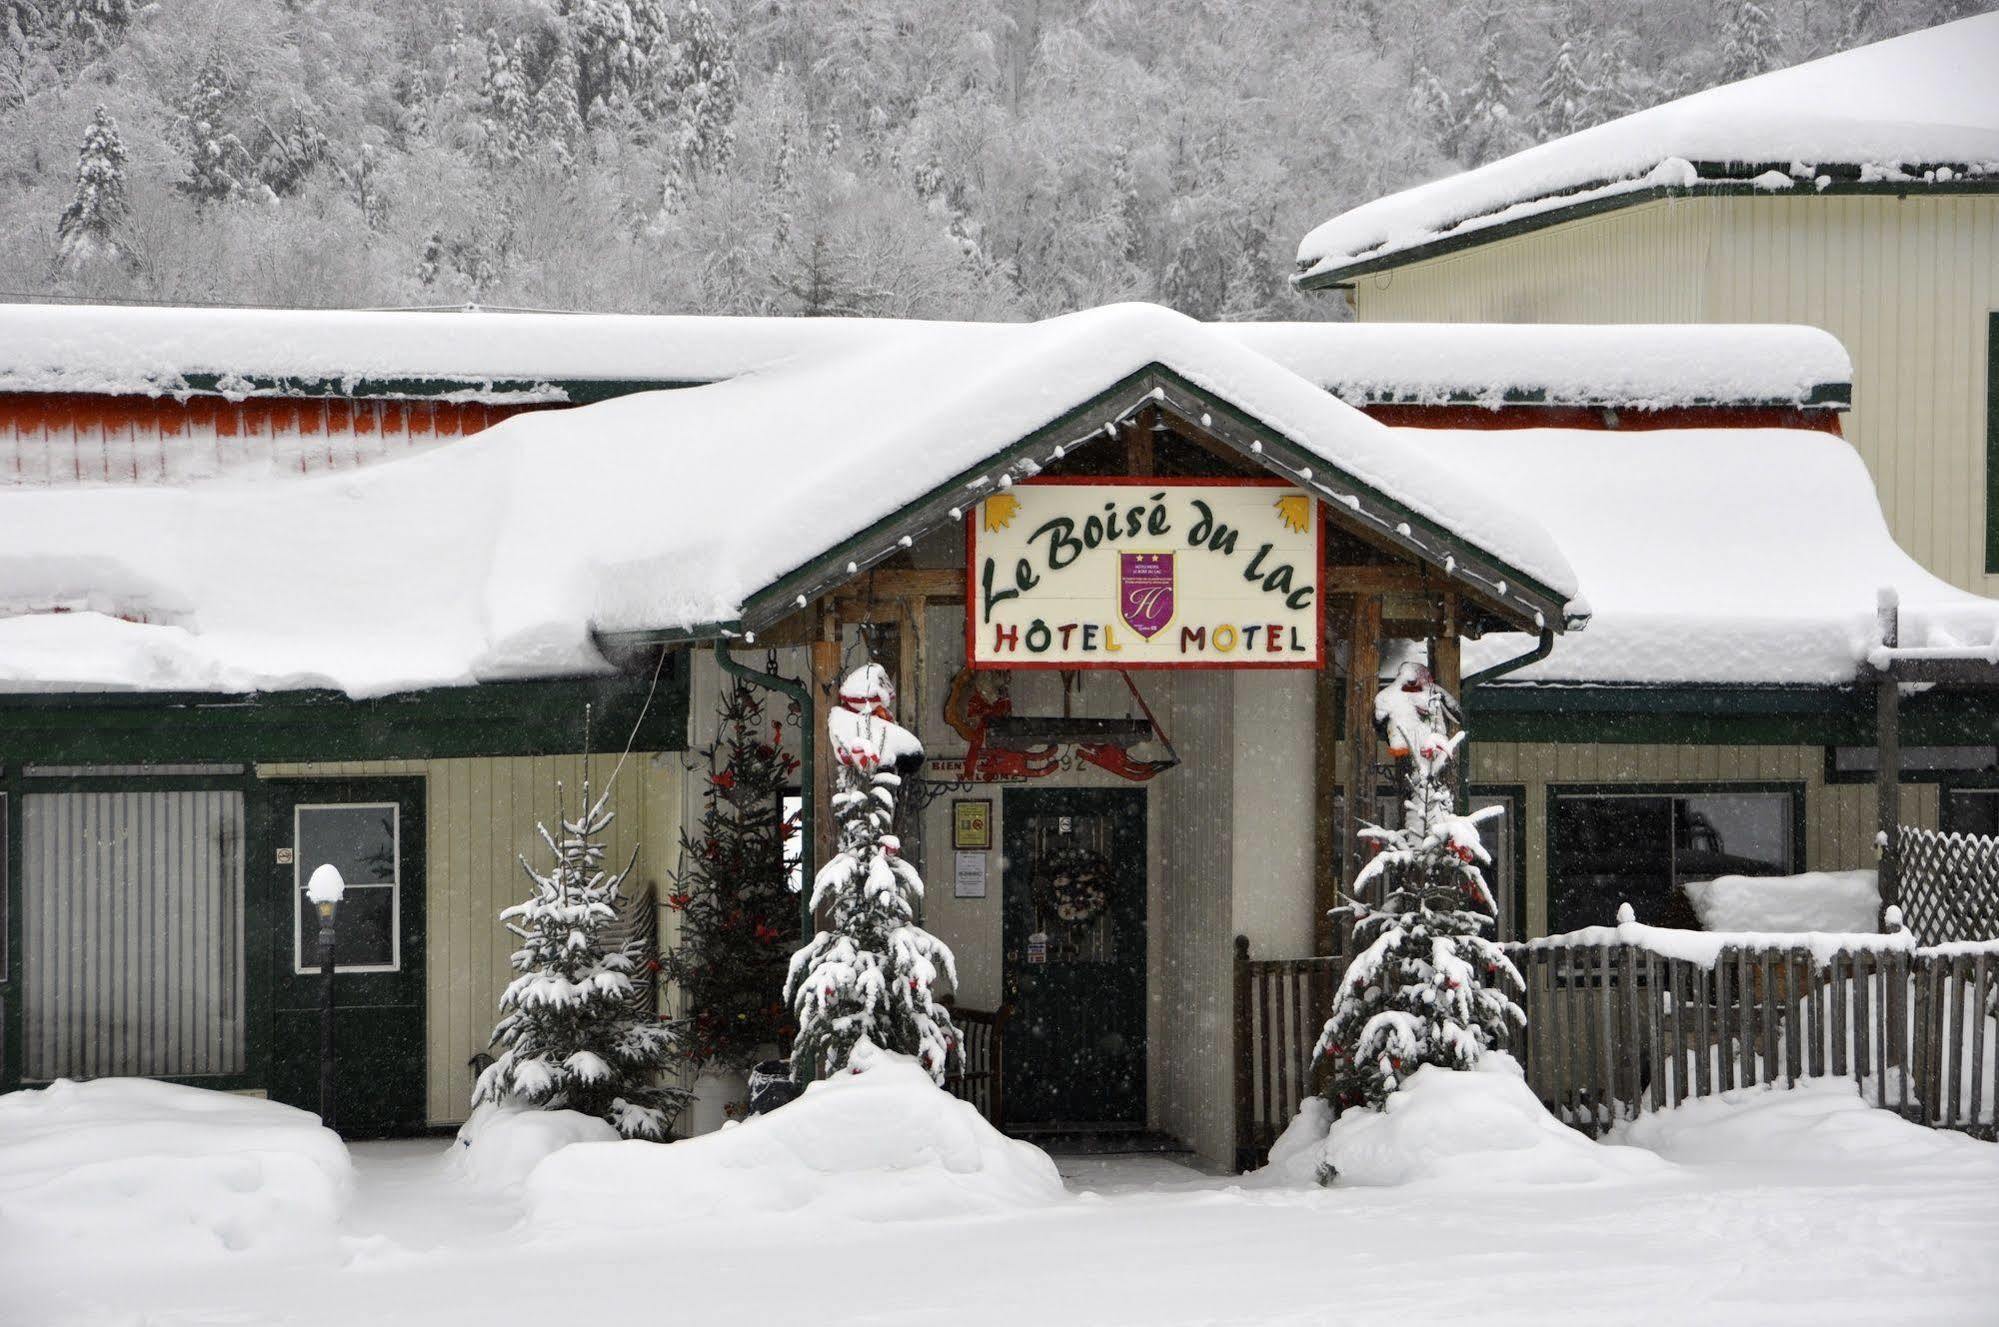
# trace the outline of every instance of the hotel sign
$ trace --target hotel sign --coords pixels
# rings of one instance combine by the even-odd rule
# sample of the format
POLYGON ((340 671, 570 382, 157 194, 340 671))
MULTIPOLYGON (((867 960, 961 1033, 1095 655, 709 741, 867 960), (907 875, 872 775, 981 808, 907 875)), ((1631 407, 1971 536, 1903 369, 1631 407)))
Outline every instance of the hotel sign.
POLYGON ((967 655, 975 668, 1318 668, 1322 662, 1322 606, 1319 590, 1323 534, 1312 497, 1279 481, 1043 480, 1019 483, 978 503, 968 528, 967 655))

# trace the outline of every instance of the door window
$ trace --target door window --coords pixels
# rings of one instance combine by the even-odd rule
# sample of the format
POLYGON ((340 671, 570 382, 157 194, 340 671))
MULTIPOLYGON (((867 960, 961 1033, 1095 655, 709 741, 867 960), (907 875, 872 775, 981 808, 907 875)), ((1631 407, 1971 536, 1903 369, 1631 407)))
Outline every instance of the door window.
POLYGON ((316 910, 305 895, 306 884, 319 865, 329 863, 339 870, 347 887, 336 916, 335 965, 340 972, 386 972, 400 969, 401 855, 399 806, 393 802, 299 804, 294 810, 294 973, 318 971, 318 923, 316 910))

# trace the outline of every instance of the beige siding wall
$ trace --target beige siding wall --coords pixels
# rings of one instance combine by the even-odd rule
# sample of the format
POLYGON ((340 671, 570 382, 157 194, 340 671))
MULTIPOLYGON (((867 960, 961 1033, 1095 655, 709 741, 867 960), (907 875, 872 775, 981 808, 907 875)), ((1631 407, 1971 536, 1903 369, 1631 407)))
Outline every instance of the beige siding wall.
POLYGON ((1846 433, 1869 464, 1897 541, 1935 573, 1967 589, 1999 595, 1999 577, 1984 574, 1987 318, 1999 305, 1999 195, 1919 195, 1662 199, 1359 279, 1353 297, 1358 318, 1371 321, 1624 322, 1797 322, 1826 328, 1846 344, 1855 364, 1855 408, 1846 419, 1846 433))
MULTIPOLYGON (((1698 746, 1635 744, 1575 745, 1471 743, 1474 783, 1516 785, 1525 788, 1524 810, 1527 920, 1530 934, 1545 934, 1547 924, 1548 846, 1548 787, 1575 784, 1671 785, 1675 784, 1792 783, 1804 790, 1805 834, 1799 867, 1809 870, 1853 869, 1874 866, 1873 838, 1876 831, 1873 784, 1826 783, 1823 746, 1698 746)), ((1935 784, 1910 784, 1903 789, 1905 823, 1933 827, 1938 824, 1939 790, 1935 784)))
MULTIPOLYGON (((530 758, 273 764, 258 766, 264 778, 311 777, 423 776, 426 781, 426 1083, 428 1120, 434 1124, 460 1123, 467 1115, 472 1076, 467 1061, 488 1044, 499 996, 512 975, 509 961, 516 939, 499 925, 497 912, 524 898, 527 886, 516 857, 535 848, 534 824, 556 817, 558 781, 573 794, 585 773, 582 756, 530 758)), ((681 816, 683 769, 680 755, 634 753, 618 776, 613 804, 618 817, 609 836, 615 856, 640 850, 631 888, 636 892, 664 881, 676 862, 681 816)), ((601 787, 618 762, 615 754, 589 758, 589 776, 601 787)), ((670 911, 661 918, 670 933, 670 911)))

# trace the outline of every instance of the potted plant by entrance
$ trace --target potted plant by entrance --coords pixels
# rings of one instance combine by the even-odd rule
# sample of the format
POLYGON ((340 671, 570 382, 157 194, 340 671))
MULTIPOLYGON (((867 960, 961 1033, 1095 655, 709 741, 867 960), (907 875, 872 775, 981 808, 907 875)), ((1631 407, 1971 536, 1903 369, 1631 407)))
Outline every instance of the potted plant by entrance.
POLYGON ((748 1069, 773 1055, 794 1030, 781 993, 796 923, 796 898, 788 888, 785 844, 796 829, 785 819, 783 796, 799 765, 782 747, 784 721, 769 717, 755 688, 737 678, 721 700, 719 738, 703 751, 708 765, 701 816, 694 832, 682 836, 682 866, 665 901, 679 916, 679 939, 663 960, 664 973, 677 986, 689 1060, 698 1067, 688 1131, 706 1133, 748 1112, 748 1069))

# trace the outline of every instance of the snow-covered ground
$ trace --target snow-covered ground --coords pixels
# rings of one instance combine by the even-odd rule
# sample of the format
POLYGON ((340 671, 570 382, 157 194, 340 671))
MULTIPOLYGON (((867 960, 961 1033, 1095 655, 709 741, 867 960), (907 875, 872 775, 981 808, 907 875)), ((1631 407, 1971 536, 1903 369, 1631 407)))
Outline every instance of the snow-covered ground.
POLYGON ((805 1210, 779 1216, 661 1219, 667 1195, 651 1194, 644 1222, 554 1231, 527 1222, 521 1199, 476 1186, 442 1140, 355 1145, 355 1186, 338 1237, 312 1250, 263 1248, 145 1265, 115 1243, 26 1258, 13 1243, 0 1244, 0 1320, 25 1324, 350 1324, 559 1322, 1112 1324, 1381 1322, 1405 1313, 1427 1321, 1665 1323, 1993 1322, 1999 1299, 1999 1147, 1920 1129, 1860 1104, 1847 1084, 1823 1083, 1788 1091, 1751 1091, 1640 1122, 1622 1137, 1651 1154, 1579 1184, 1480 1178, 1473 1167, 1397 1188, 1252 1187, 1150 1157, 1064 1160, 1069 1197, 919 1224, 805 1210))

